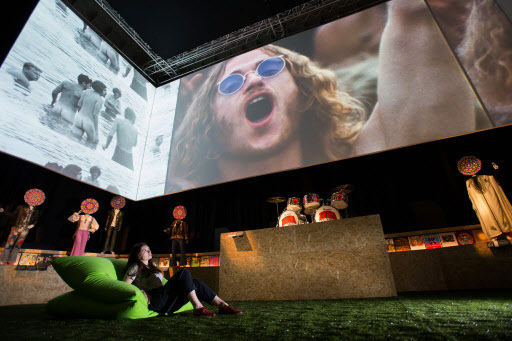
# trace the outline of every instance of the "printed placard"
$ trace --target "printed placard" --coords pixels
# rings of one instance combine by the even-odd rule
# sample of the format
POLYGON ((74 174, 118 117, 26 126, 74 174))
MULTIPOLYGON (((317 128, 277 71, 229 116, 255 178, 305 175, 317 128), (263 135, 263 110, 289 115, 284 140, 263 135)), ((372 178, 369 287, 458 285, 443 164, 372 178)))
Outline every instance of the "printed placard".
POLYGON ((446 233, 441 233, 439 234, 441 241, 442 246, 445 247, 452 247, 457 246, 459 245, 456 239, 455 233, 453 232, 450 232, 446 233))
POLYGON ((409 236, 409 243, 412 251, 413 250, 419 250, 426 249, 425 241, 424 236, 420 235, 422 236, 409 236))
POLYGON ((427 249, 433 249, 442 248, 442 246, 439 234, 431 234, 427 235, 424 235, 425 245, 427 249))

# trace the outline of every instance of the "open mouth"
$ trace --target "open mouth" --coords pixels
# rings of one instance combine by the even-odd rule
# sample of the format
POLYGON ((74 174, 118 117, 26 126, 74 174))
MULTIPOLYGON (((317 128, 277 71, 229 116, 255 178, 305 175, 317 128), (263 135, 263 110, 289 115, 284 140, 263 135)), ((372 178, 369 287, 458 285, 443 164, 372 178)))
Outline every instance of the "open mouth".
POLYGON ((270 98, 266 95, 260 95, 251 99, 246 108, 246 118, 252 123, 259 123, 263 121, 268 117, 269 117, 273 109, 273 103, 270 98))

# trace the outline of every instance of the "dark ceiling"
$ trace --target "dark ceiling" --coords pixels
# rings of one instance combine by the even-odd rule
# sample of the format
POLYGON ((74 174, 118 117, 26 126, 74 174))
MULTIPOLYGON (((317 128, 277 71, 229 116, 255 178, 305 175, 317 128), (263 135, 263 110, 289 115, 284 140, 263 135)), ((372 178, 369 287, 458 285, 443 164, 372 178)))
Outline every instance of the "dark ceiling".
MULTIPOLYGON (((200 45, 304 3, 309 0, 217 0, 213 1, 197 0, 178 1, 158 0, 108 0, 107 2, 125 20, 154 51, 164 59, 170 58, 178 54, 192 49, 200 45)), ((1 11, 0 15, 2 32, 2 46, 11 46, 38 2, 38 0, 24 0, 15 3, 12 10, 1 11)), ((74 5, 80 1, 73 0, 64 0, 68 4, 74 5)), ((83 16, 92 18, 92 14, 78 13, 83 16)), ((95 0, 86 0, 92 7, 95 0)))
POLYGON ((188 51, 203 44, 292 8, 308 1, 308 0, 203 0, 170 1, 166 0, 108 0, 108 2, 156 53, 164 59, 170 58, 182 52, 188 51))
MULTIPOLYGON (((334 0, 192 0, 180 1, 158 0, 105 0, 160 58, 168 60, 184 52, 190 58, 191 50, 204 44, 293 8, 307 3, 322 5, 334 0)), ((156 86, 160 85, 199 69, 213 64, 230 57, 269 43, 283 37, 267 36, 208 57, 203 56, 200 62, 187 58, 188 62, 171 64, 175 74, 156 73, 146 72, 149 65, 154 62, 154 58, 128 35, 100 6, 101 0, 62 0, 80 16, 90 23, 103 37, 113 45, 128 59, 156 86)), ((337 7, 331 7, 321 12, 300 18, 298 23, 283 25, 285 37, 369 7, 387 0, 337 0, 337 7)), ((2 11, 0 15, 3 36, 1 56, 3 60, 38 0, 22 0, 14 3, 14 10, 2 11)), ((506 10, 512 11, 512 0, 496 0, 506 10)))
MULTIPOLYGON (((388 0, 217 0, 189 0, 185 1, 151 0, 62 0, 68 6, 136 66, 139 71, 154 85, 158 86, 210 65, 255 48, 372 6, 388 0), (275 34, 273 26, 267 26, 267 31, 240 43, 235 44, 214 53, 208 48, 198 55, 194 49, 232 33, 269 18, 275 18, 278 13, 281 32, 275 34), (102 3, 111 8, 129 25, 149 48, 134 41, 133 36, 126 32, 102 7, 102 3), (170 67, 173 74, 162 71, 161 64, 154 62, 160 57, 168 62, 163 63, 163 69, 170 67), (287 21, 284 12, 295 8, 293 20, 287 21), (302 10, 300 6, 305 4, 307 10, 296 16, 302 10), (198 60, 193 57, 201 55, 198 60)), ((38 1, 34 0, 24 0, 14 3, 15 11, 1 11, 0 16, 3 34, 1 55, 2 61, 38 1)))

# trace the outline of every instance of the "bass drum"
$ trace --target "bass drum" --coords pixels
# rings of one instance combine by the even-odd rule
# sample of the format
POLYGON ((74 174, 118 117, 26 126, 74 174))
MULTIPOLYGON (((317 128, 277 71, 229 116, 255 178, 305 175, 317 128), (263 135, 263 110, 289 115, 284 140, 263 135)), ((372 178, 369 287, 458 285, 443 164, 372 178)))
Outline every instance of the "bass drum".
POLYGON ((327 206, 325 205, 317 209, 315 214, 314 221, 315 222, 322 222, 334 220, 341 220, 341 217, 338 211, 338 210, 331 206, 327 206))
POLYGON ((307 223, 307 221, 303 215, 294 211, 290 210, 286 210, 282 212, 282 213, 279 217, 279 227, 283 227, 287 226, 305 224, 307 223))

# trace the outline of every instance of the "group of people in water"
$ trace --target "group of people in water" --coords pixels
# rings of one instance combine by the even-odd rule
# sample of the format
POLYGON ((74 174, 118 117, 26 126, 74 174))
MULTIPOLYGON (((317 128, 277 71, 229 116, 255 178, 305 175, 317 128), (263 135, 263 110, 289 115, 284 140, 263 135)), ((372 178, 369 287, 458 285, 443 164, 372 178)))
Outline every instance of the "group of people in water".
POLYGON ((136 114, 129 106, 124 109, 124 118, 121 114, 121 106, 120 99, 123 93, 117 88, 113 88, 112 93, 107 96, 107 86, 99 80, 92 81, 87 75, 80 74, 77 79, 77 84, 70 81, 63 81, 52 91, 51 114, 72 125, 71 132, 74 137, 81 140, 85 132, 88 143, 96 144, 99 142, 98 125, 98 117, 103 107, 105 113, 114 119, 105 143, 102 145, 103 149, 107 149, 115 134, 117 137, 117 145, 112 160, 128 168, 133 170, 132 148, 136 146, 138 132, 135 126, 136 114))
MULTIPOLYGON (((107 86, 101 81, 97 80, 93 81, 86 75, 80 73, 76 83, 66 80, 57 85, 52 92, 52 97, 50 114, 60 119, 71 126, 71 134, 79 140, 86 134, 87 142, 94 145, 99 142, 98 116, 103 108, 104 113, 114 119, 105 142, 102 146, 104 150, 108 148, 114 136, 117 135, 117 143, 112 160, 132 170, 133 166, 132 150, 137 144, 137 138, 138 132, 135 126, 136 116, 135 111, 129 107, 125 108, 123 118, 120 100, 122 93, 120 89, 113 88, 112 93, 107 96, 107 86)), ((16 83, 29 90, 31 82, 37 81, 40 77, 42 70, 30 62, 25 62, 21 70, 11 69, 7 71, 14 79, 16 83)))

